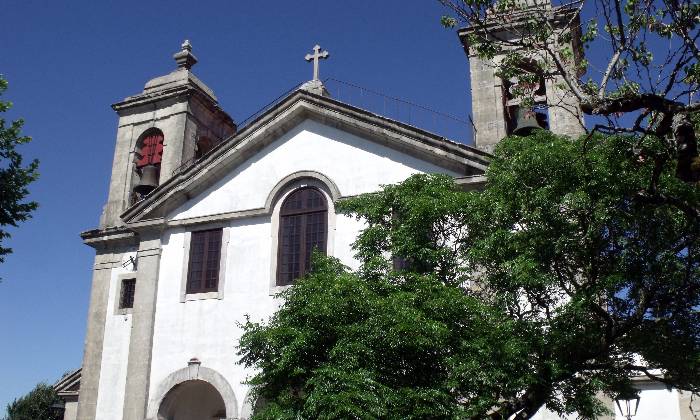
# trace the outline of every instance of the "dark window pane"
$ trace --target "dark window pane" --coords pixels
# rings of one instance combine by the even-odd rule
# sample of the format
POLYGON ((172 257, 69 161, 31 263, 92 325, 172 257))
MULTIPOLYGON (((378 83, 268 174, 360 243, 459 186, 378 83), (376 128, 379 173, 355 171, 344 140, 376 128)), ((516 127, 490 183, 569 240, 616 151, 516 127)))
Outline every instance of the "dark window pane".
POLYGON ((192 232, 191 237, 187 284, 186 293, 198 293, 212 291, 216 291, 218 287, 219 271, 222 240, 222 229, 192 232))
POLYGON ((121 290, 119 309, 133 308, 134 297, 135 293, 135 279, 122 279, 121 290))
POLYGON ((392 259, 393 270, 398 271, 402 271, 410 269, 411 267, 409 260, 403 257, 398 256, 394 256, 392 259))
POLYGON ((327 227, 327 207, 324 195, 318 190, 314 188, 303 188, 294 192, 287 197, 281 207, 280 216, 277 280, 277 285, 290 285, 293 281, 309 271, 311 254, 314 248, 324 253, 326 249, 327 227))

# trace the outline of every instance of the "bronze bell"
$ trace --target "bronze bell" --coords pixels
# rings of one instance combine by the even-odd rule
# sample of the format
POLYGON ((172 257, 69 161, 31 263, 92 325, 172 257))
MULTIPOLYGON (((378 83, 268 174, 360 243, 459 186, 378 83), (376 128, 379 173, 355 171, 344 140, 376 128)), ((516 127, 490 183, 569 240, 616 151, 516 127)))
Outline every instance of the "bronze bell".
POLYGON ((516 113, 517 118, 516 122, 517 122, 516 126, 512 133, 516 135, 523 136, 529 135, 534 129, 542 128, 538 122, 536 113, 532 109, 518 108, 516 113))
POLYGON ((139 182, 134 188, 134 192, 135 192, 141 195, 146 195, 155 189, 158 185, 159 169, 156 165, 150 164, 140 167, 140 177, 139 182))

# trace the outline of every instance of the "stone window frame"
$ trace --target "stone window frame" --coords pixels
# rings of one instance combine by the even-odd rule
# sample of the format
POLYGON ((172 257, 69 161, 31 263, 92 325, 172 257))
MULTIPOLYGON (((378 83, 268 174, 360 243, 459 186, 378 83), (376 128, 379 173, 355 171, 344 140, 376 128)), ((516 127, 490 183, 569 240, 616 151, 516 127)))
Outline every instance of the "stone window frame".
POLYGON ((277 275, 280 217, 280 212, 282 204, 288 196, 299 189, 311 187, 318 189, 324 196, 327 206, 327 224, 326 255, 332 256, 335 243, 336 213, 333 191, 326 183, 317 178, 303 177, 291 181, 278 191, 273 202, 271 217, 271 247, 269 285, 269 295, 272 296, 279 294, 292 285, 277 285, 277 275))
MULTIPOLYGON (((130 308, 120 308, 122 287, 124 280, 134 279, 137 284, 138 282, 137 273, 135 272, 120 274, 117 277, 117 283, 115 288, 114 307, 114 315, 125 315, 133 313, 133 306, 130 308)), ((135 303, 135 296, 134 301, 135 303)))
POLYGON ((224 296, 226 277, 227 254, 229 244, 231 227, 227 224, 221 223, 210 224, 198 226, 194 229, 186 231, 183 246, 183 262, 181 279, 180 298, 180 302, 184 303, 188 301, 211 299, 223 300, 224 296), (219 265, 219 275, 217 291, 198 293, 187 293, 187 285, 189 262, 192 232, 197 231, 218 229, 222 229, 221 250, 219 265))
POLYGON ((293 284, 294 280, 293 278, 290 283, 286 284, 281 277, 285 274, 289 274, 294 277, 294 272, 283 272, 285 266, 281 263, 284 259, 282 249, 286 240, 283 231, 286 223, 292 218, 298 218, 300 225, 299 236, 299 240, 289 244, 299 253, 299 276, 303 276, 310 267, 310 259, 313 249, 307 249, 309 239, 308 234, 314 235, 322 232, 323 238, 321 248, 327 252, 326 245, 328 233, 327 225, 328 219, 328 208, 326 196, 321 191, 314 187, 307 187, 297 189, 286 197, 282 204, 279 217, 280 228, 278 240, 277 271, 276 282, 277 286, 293 284), (284 209, 284 204, 296 194, 300 194, 300 200, 302 204, 305 197, 308 202, 310 193, 322 199, 317 208, 284 209), (318 215, 323 214, 318 219, 322 226, 313 223, 309 224, 308 216, 318 215), (316 228, 321 232, 315 231, 309 232, 309 227, 316 228), (309 267, 306 266, 307 259, 309 259, 309 267))

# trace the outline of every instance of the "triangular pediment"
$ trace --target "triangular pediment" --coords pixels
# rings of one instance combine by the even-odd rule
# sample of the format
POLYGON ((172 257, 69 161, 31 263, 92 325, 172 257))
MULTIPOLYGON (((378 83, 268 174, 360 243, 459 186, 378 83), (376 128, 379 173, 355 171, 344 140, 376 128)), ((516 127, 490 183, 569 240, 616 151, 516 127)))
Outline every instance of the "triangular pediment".
POLYGON ((304 90, 297 90, 263 113, 237 133, 190 167, 172 177, 152 192, 143 200, 135 204, 124 212, 121 217, 129 225, 157 223, 171 212, 199 194, 252 158, 263 149, 305 121, 310 120, 322 125, 343 131, 441 168, 450 173, 466 177, 483 175, 488 164, 489 155, 474 148, 455 142, 406 124, 380 116, 326 97, 310 93, 304 90))

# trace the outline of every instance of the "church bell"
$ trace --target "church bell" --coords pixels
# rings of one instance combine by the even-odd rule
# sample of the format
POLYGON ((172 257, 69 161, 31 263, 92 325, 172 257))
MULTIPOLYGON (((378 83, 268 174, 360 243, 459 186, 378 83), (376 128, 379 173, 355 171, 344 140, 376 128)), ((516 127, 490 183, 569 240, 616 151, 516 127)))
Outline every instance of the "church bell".
POLYGON ((532 109, 518 108, 517 111, 517 115, 516 126, 513 130, 513 134, 521 136, 525 136, 530 134, 534 129, 543 128, 538 122, 536 113, 532 109))
POLYGON ((139 182, 134 188, 134 192, 135 192, 141 195, 146 195, 155 189, 158 185, 159 171, 159 167, 153 164, 149 164, 140 168, 140 177, 139 182))

